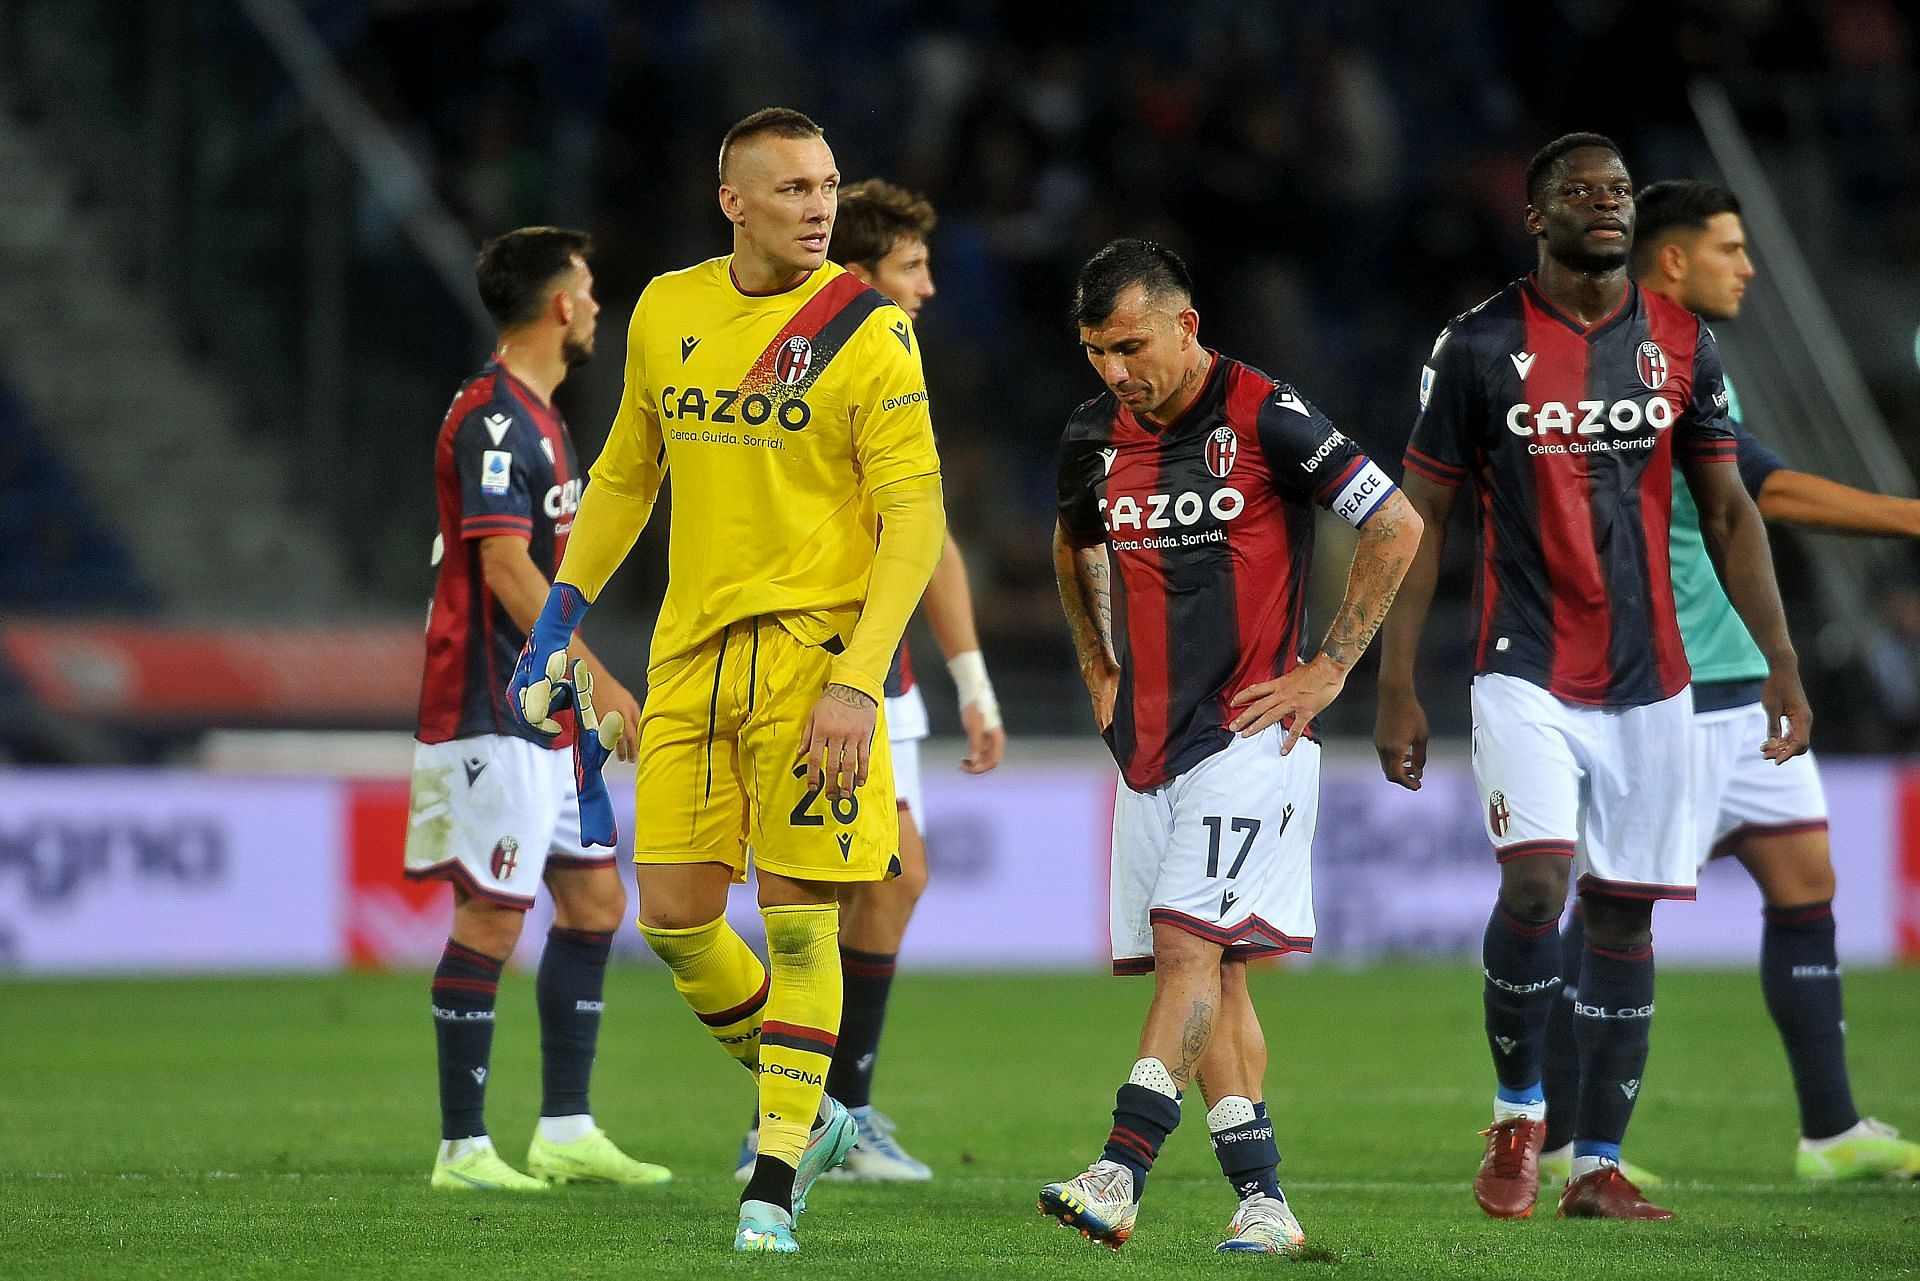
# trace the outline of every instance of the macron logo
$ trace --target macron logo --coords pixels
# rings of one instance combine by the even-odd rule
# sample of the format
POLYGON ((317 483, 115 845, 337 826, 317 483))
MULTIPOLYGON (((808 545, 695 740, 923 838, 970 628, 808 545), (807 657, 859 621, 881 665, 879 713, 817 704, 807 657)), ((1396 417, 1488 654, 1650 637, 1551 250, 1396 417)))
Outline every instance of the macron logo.
POLYGON ((1117 448, 1103 448, 1099 451, 1103 459, 1104 474, 1110 474, 1117 455, 1117 448))
POLYGON ((494 445, 498 446, 503 440, 511 424, 512 420, 507 414, 488 414, 483 421, 494 445))
POLYGON ((698 336, 687 336, 682 338, 680 343, 681 351, 681 357, 683 364, 688 359, 701 340, 698 336))
POLYGON ((1519 378, 1524 381, 1528 376, 1530 369, 1536 358, 1535 354, 1527 352, 1511 353, 1510 358, 1519 378))
POLYGON ((1280 407, 1291 410, 1303 416, 1311 417, 1311 411, 1301 399, 1292 391, 1283 389, 1278 394, 1276 402, 1280 407))

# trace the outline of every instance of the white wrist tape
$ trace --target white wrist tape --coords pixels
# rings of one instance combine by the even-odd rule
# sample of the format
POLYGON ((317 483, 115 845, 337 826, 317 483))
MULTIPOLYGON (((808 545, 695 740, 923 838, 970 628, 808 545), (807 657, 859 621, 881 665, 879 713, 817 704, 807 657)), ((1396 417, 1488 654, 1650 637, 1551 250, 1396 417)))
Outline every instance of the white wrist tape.
POLYGON ((985 728, 990 730, 1000 728, 1002 724, 999 706, 980 651, 972 650, 957 655, 948 661, 948 669, 956 687, 959 704, 962 710, 971 705, 979 709, 985 728))

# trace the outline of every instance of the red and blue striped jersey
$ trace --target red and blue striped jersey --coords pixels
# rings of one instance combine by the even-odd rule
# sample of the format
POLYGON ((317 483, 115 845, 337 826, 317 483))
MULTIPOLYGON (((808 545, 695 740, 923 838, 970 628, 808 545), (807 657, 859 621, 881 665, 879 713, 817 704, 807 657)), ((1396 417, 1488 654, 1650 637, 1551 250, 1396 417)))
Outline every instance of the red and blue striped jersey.
POLYGON ((525 538, 534 565, 551 581, 560 563, 583 488, 571 437, 562 417, 496 361, 490 360, 479 375, 460 388, 440 428, 434 455, 439 532, 436 586, 426 636, 427 653, 416 738, 428 744, 484 734, 512 734, 555 748, 572 745, 569 733, 550 743, 522 729, 508 708, 504 688, 527 636, 488 589, 481 569, 480 542, 491 536, 525 538))
POLYGON ((1358 527, 1395 488, 1376 466, 1293 388, 1217 353, 1204 389, 1184 415, 1163 427, 1139 420, 1108 392, 1074 412, 1062 439, 1058 488, 1060 525, 1068 540, 1084 548, 1105 543, 1113 565, 1113 630, 1121 671, 1114 721, 1104 735, 1129 787, 1144 792, 1178 776, 1231 742, 1229 699, 1249 685, 1272 679, 1299 665, 1316 503, 1358 527))
POLYGON ((1637 706, 1672 697, 1691 677, 1676 618, 1668 551, 1675 460, 1734 463, 1736 448, 1720 358, 1711 331, 1691 311, 1630 283, 1615 313, 1588 328, 1555 306, 1528 276, 1456 320, 1441 335, 1422 373, 1421 410, 1404 458, 1407 469, 1445 487, 1474 483, 1479 511, 1475 670, 1519 676, 1570 702, 1607 707, 1637 706))

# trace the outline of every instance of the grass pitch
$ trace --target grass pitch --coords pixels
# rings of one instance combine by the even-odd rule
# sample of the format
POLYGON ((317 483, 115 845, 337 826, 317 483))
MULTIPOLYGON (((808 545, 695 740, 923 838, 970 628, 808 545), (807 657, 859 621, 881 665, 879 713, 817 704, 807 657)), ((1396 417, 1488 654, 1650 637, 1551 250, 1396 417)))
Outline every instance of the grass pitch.
MULTIPOLYGON (((677 1180, 665 1190, 566 1189, 541 1197, 432 1193, 425 1182, 438 1130, 425 976, 0 984, 0 1277, 474 1277, 1213 1277, 1276 1268, 1318 1277, 1888 1277, 1920 1274, 1920 1184, 1801 1187, 1790 1180, 1795 1117, 1785 1063, 1751 974, 1662 974, 1654 1048, 1629 1152, 1671 1180, 1659 1198, 1680 1216, 1669 1224, 1557 1222, 1545 1206, 1531 1222, 1494 1223, 1474 1208, 1469 1187, 1492 1091, 1475 974, 1463 969, 1338 970, 1324 965, 1255 975, 1273 1058, 1267 1086, 1283 1153, 1282 1179, 1310 1237, 1310 1257, 1291 1262, 1213 1254, 1232 1205, 1194 1106, 1157 1167, 1133 1242, 1113 1255, 1035 1214, 1038 1184, 1077 1172, 1098 1152, 1150 990, 1146 979, 902 975, 875 1096, 939 1178, 923 1188, 822 1184, 800 1226, 801 1257, 734 1256, 729 1249, 738 1186, 729 1177, 750 1084, 703 1036, 657 968, 615 970, 594 1092, 599 1120, 630 1153, 672 1166, 677 1180)), ((1849 974, 1847 995, 1856 1091, 1863 1110, 1920 1131, 1920 971, 1849 974)), ((530 976, 504 983, 488 1109, 497 1146, 519 1165, 538 1106, 537 1026, 530 976)))

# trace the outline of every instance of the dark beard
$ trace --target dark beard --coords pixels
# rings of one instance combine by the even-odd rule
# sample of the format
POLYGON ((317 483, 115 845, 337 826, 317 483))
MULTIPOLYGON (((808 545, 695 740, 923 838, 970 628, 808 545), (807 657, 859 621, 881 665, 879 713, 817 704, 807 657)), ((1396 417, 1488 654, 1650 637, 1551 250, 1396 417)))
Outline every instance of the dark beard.
POLYGON ((593 349, 590 342, 583 342, 569 335, 563 341, 561 354, 566 365, 570 369, 583 365, 592 359, 593 349))
POLYGON ((1626 248, 1615 251, 1590 251, 1576 248, 1554 256, 1564 265, 1582 274, 1599 276, 1624 268, 1630 256, 1626 248))

